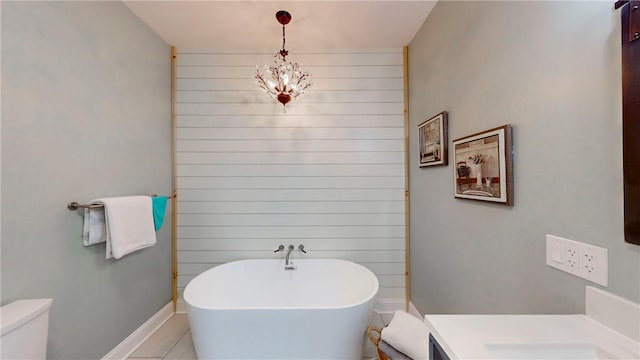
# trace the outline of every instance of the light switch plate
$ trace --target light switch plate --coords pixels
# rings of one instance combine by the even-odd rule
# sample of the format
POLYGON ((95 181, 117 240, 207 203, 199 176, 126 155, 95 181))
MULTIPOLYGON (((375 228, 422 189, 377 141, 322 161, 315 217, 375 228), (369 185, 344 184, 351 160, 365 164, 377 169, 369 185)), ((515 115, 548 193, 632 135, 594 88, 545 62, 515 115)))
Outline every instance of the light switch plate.
POLYGON ((557 269, 561 270, 604 286, 608 286, 608 249, 552 235, 546 234, 546 264, 557 269))

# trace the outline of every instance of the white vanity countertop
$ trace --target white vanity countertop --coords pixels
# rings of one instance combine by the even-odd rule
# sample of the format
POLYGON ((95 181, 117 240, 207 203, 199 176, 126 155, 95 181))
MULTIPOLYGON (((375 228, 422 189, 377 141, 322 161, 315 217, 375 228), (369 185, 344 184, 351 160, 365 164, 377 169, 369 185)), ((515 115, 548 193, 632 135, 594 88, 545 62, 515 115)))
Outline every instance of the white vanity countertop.
POLYGON ((640 359, 640 344, 633 340, 607 327, 585 315, 425 315, 425 322, 432 334, 452 360, 457 359, 640 359))

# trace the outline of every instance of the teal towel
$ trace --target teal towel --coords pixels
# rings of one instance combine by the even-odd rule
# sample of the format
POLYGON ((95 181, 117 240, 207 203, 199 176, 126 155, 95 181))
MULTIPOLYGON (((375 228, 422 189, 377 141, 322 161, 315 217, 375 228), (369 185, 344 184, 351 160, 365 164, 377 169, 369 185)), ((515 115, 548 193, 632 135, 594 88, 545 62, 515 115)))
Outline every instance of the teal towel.
POLYGON ((157 231, 162 227, 164 220, 166 210, 167 198, 166 196, 153 196, 152 199, 152 204, 153 214, 155 229, 157 231))

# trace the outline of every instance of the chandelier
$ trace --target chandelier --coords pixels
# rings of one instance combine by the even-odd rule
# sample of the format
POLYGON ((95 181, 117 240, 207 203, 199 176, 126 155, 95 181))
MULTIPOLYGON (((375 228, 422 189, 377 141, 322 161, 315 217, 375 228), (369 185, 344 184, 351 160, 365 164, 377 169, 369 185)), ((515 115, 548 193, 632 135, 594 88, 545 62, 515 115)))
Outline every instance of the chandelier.
POLYGON ((291 19, 290 13, 284 10, 281 10, 276 13, 276 18, 282 26, 282 49, 274 55, 274 62, 270 67, 269 65, 259 66, 255 77, 259 87, 273 98, 283 104, 283 111, 286 111, 285 106, 290 100, 298 98, 307 89, 311 86, 311 83, 308 72, 303 72, 297 63, 293 63, 286 60, 288 52, 285 48, 285 25, 289 23, 291 19))

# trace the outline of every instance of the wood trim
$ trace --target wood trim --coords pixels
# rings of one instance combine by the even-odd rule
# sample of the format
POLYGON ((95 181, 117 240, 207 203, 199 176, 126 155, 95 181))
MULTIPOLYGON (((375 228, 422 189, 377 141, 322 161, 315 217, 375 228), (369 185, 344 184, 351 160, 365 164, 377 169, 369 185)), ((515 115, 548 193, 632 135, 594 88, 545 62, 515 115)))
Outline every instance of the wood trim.
POLYGON ((408 46, 403 46, 403 67, 404 89, 404 151, 405 167, 404 171, 405 181, 405 289, 406 311, 409 311, 410 297, 411 293, 410 288, 410 206, 409 171, 409 90, 408 67, 408 46))
POLYGON ((178 295, 177 284, 177 276, 178 272, 177 261, 177 206, 178 202, 177 189, 176 148, 176 100, 177 76, 176 69, 177 53, 176 48, 172 46, 171 49, 171 127, 172 125, 171 134, 172 180, 172 193, 173 197, 172 212, 172 232, 171 236, 172 240, 172 294, 173 310, 175 313, 177 306, 178 295))

